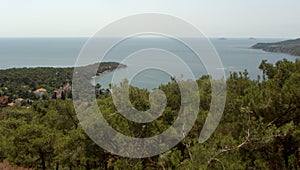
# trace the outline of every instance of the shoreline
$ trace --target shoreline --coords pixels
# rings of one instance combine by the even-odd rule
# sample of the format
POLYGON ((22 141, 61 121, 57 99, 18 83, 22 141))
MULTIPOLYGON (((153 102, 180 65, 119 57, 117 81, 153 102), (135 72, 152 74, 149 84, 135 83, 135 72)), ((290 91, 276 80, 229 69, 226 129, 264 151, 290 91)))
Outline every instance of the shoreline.
POLYGON ((261 50, 265 52, 274 53, 286 54, 297 58, 300 58, 300 54, 298 55, 287 51, 286 53, 285 50, 283 50, 279 49, 277 50, 273 49, 275 50, 271 49, 261 48, 256 48, 250 47, 250 49, 261 50))
POLYGON ((117 67, 116 69, 110 70, 105 70, 105 71, 100 73, 96 73, 96 75, 91 77, 93 78, 91 79, 95 80, 97 78, 102 76, 103 75, 113 72, 119 70, 128 68, 127 67, 127 65, 122 65, 124 66, 117 67))
MULTIPOLYGON (((4 68, 0 68, 0 71, 6 71, 18 69, 73 69, 77 68, 88 67, 98 64, 100 68, 100 65, 101 63, 93 63, 95 64, 91 64, 83 66, 76 66, 78 67, 70 66, 28 66, 12 67, 4 68)), ((95 74, 104 74, 102 73, 106 74, 107 71, 109 72, 119 69, 123 68, 127 68, 127 65, 121 63, 113 62, 102 62, 102 63, 107 64, 119 64, 119 66, 117 66, 121 68, 116 68, 115 68, 111 70, 105 70, 104 72, 98 72, 95 74)))
POLYGON ((295 39, 283 41, 272 43, 257 43, 251 46, 250 48, 255 49, 260 49, 266 52, 281 53, 286 54, 297 57, 300 57, 300 38, 296 39, 295 39))

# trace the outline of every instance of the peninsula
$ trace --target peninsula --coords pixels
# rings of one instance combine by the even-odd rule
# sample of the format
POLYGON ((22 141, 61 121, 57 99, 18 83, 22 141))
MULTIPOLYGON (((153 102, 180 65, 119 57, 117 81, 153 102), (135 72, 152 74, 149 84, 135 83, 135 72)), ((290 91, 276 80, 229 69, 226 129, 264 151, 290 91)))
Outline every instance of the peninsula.
POLYGON ((300 38, 292 40, 288 40, 274 43, 258 43, 252 46, 251 48, 256 49, 261 49, 268 52, 284 53, 289 54, 295 56, 300 56, 300 38))
MULTIPOLYGON (((24 101, 28 99, 33 100, 40 99, 43 95, 48 97, 54 92, 59 92, 59 93, 63 91, 71 96, 71 90, 74 67, 59 68, 51 67, 44 67, 28 68, 12 68, 4 70, 0 70, 0 108, 7 105, 11 102, 17 103, 20 101, 24 101)), ((128 66, 115 62, 102 62, 84 66, 78 67, 79 69, 84 71, 87 75, 93 75, 98 76, 121 68, 125 68, 128 66), (98 72, 94 73, 95 69, 98 72)))

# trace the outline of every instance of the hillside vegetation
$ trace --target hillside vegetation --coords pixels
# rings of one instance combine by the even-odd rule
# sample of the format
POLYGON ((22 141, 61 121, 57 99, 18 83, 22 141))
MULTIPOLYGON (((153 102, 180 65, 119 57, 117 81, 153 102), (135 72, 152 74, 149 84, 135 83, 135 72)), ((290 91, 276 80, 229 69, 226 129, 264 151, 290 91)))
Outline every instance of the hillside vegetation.
MULTIPOLYGON (((54 90, 67 85, 72 85, 72 80, 74 68, 73 67, 65 68, 41 67, 36 68, 13 68, 5 70, 0 70, 0 96, 8 96, 9 103, 16 98, 31 99, 33 100, 37 98, 34 93, 35 89, 44 88, 51 94, 54 90)), ((91 75, 99 75, 106 72, 116 70, 114 69, 126 67, 125 65, 119 63, 113 62, 103 62, 99 64, 99 63, 77 68, 87 72, 91 75), (95 73, 90 73, 95 70, 99 70, 95 73)))
MULTIPOLYGON (((61 100, 52 100, 48 99, 36 101, 29 105, 2 108, 0 112, 0 162, 6 162, 31 169, 99 169, 141 169, 155 170, 176 169, 189 170, 198 169, 300 169, 300 61, 293 62, 282 60, 273 65, 264 60, 260 65, 262 74, 258 80, 250 80, 246 71, 239 73, 232 73, 227 82, 227 99, 223 117, 218 127, 210 139, 203 143, 198 143, 198 138, 210 107, 211 89, 209 76, 202 76, 197 82, 200 89, 199 93, 201 102, 197 119, 195 124, 186 138, 169 151, 156 156, 142 159, 133 159, 121 157, 110 153, 97 146, 85 133, 78 122, 71 99, 61 100)), ((119 114, 109 93, 103 93, 99 85, 96 89, 98 106, 104 117, 113 128, 124 134, 137 137, 146 137, 159 134, 172 125, 180 108, 181 98, 177 82, 173 78, 168 84, 158 87, 165 93, 167 100, 167 105, 161 117, 151 123, 141 124, 129 121, 119 114)), ((149 92, 135 87, 130 87, 130 102, 139 110, 149 110, 149 92)))

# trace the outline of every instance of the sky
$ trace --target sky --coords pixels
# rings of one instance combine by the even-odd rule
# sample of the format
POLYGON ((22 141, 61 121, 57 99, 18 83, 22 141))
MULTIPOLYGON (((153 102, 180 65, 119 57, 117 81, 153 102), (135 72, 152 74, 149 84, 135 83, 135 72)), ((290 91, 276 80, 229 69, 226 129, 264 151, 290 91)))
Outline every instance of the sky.
POLYGON ((300 0, 184 0, 84 0, 0 0, 0 37, 91 37, 99 30, 108 24, 124 17, 136 14, 145 13, 160 13, 172 15, 181 18, 195 26, 208 37, 254 37, 277 38, 293 38, 300 37, 300 0))

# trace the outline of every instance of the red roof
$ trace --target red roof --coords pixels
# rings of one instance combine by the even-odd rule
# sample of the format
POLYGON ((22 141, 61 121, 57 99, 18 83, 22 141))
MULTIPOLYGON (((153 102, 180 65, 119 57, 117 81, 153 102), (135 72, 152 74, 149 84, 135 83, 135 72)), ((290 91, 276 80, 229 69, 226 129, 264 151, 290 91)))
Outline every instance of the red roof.
POLYGON ((36 90, 35 89, 34 93, 47 92, 47 90, 43 88, 40 88, 36 90))

